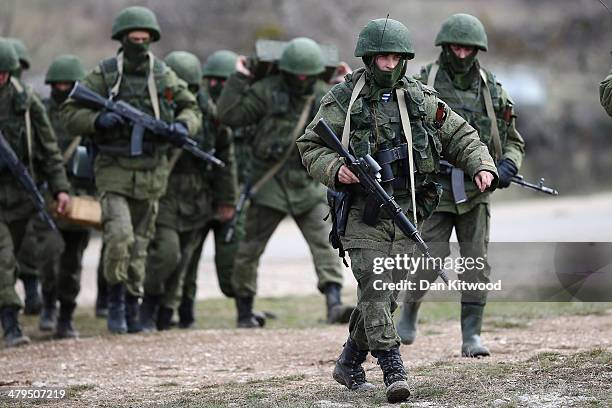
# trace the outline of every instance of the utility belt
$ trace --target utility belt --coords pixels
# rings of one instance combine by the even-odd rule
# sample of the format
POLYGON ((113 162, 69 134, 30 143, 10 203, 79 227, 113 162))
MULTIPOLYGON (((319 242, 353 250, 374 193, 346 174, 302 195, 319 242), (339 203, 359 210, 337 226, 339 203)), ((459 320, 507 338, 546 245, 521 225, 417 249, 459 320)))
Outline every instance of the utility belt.
POLYGON ((454 166, 445 160, 441 160, 440 163, 441 169, 443 174, 450 175, 451 181, 451 188, 454 200, 456 205, 463 203, 468 201, 465 189, 465 175, 464 171, 454 166))

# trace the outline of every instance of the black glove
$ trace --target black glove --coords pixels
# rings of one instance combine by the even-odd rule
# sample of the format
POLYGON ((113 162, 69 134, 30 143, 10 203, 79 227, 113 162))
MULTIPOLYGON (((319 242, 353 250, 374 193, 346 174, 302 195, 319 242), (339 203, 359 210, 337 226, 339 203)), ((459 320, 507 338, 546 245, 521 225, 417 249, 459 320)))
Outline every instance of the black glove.
POLYGON ((105 130, 114 128, 121 125, 125 124, 124 119, 119 115, 113 112, 101 112, 97 117, 95 121, 94 125, 97 130, 105 130))
POLYGON ((497 166, 498 176, 499 176, 498 183, 498 188, 507 188, 511 183, 512 177, 518 173, 518 170, 516 166, 511 160, 507 159, 503 159, 497 166))
POLYGON ((189 132, 187 128, 183 123, 179 122, 175 122, 170 125, 171 143, 179 147, 184 145, 189 135, 189 132))

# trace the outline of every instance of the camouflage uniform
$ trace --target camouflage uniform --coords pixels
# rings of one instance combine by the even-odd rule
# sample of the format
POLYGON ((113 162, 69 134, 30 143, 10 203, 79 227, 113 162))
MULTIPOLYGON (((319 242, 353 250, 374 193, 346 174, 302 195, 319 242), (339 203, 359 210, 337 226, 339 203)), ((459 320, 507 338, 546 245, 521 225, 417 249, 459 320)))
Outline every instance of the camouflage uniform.
MULTIPOLYGON (((486 52, 487 46, 486 35, 481 23, 473 16, 458 14, 450 17, 444 24, 436 41, 436 45, 442 45, 443 50, 437 62, 423 67, 417 79, 435 88, 441 98, 458 114, 477 130, 481 141, 487 146, 491 156, 496 157, 495 143, 483 93, 489 88, 496 119, 502 151, 498 155, 497 166, 509 164, 514 176, 521 165, 524 153, 524 141, 515 126, 516 118, 512 101, 491 72, 481 67, 474 52, 466 63, 472 65, 457 69, 458 59, 449 48, 449 43, 475 47, 486 52), (439 67, 433 83, 429 83, 431 70, 439 67), (464 33, 458 37, 457 32, 464 33), (486 79, 486 86, 482 83, 486 79)), ((431 218, 425 221, 423 228, 423 239, 431 244, 432 256, 443 259, 450 255, 449 240, 454 227, 459 243, 461 256, 484 259, 484 268, 467 269, 460 278, 468 282, 489 283, 490 267, 486 260, 490 226, 490 192, 481 193, 465 174, 465 188, 467 201, 456 205, 453 195, 450 172, 443 172, 439 179, 444 189, 440 204, 431 218)), ((480 345, 479 335, 483 309, 487 295, 486 291, 462 291, 463 354, 467 356, 488 355, 488 350, 480 345)), ((407 304, 397 329, 403 341, 410 344, 414 339, 418 303, 407 304)), ((424 294, 420 292, 414 295, 417 303, 424 294)), ((500 169, 500 188, 508 187, 502 181, 500 169)), ((418 278, 427 279, 431 274, 424 274, 418 278)))
MULTIPOLYGON (((62 236, 65 246, 59 258, 47 263, 41 270, 41 279, 43 298, 43 307, 39 326, 41 330, 53 330, 56 326, 56 304, 59 299, 60 305, 59 322, 56 333, 60 337, 77 337, 78 333, 72 326, 72 315, 76 305, 76 299, 79 292, 82 267, 82 257, 90 239, 91 229, 62 221, 58 221, 58 227, 62 236)), ((60 117, 60 105, 67 99, 69 90, 61 91, 54 87, 56 83, 73 83, 84 78, 85 72, 78 57, 71 55, 63 55, 56 58, 48 69, 45 82, 52 86, 51 97, 43 101, 53 128, 57 137, 58 144, 61 152, 65 152, 74 141, 74 137, 66 132, 60 117)), ((85 180, 78 178, 68 170, 68 165, 72 161, 64 159, 71 186, 71 195, 94 195, 93 180, 85 180)))
POLYGON ((370 154, 380 163, 390 163, 395 179, 384 185, 393 189, 394 198, 412 219, 412 205, 406 138, 403 131, 396 89, 404 90, 411 130, 414 154, 416 211, 419 223, 428 217, 436 206, 439 198, 439 185, 435 182, 441 155, 464 170, 473 179, 477 173, 484 170, 496 175, 495 166, 485 146, 479 141, 475 130, 441 101, 434 90, 413 79, 403 77, 406 67, 406 60, 414 57, 412 42, 405 26, 394 20, 379 19, 371 21, 360 33, 355 55, 363 58, 367 69, 360 69, 345 77, 345 82, 334 86, 322 100, 318 113, 297 143, 305 166, 311 176, 332 190, 351 189, 353 196, 345 233, 341 240, 351 259, 351 267, 358 284, 358 304, 351 317, 349 328, 350 336, 336 365, 334 379, 351 389, 366 388, 365 375, 361 366, 369 351, 376 357, 383 371, 388 401, 395 402, 405 400, 409 394, 406 377, 398 347, 400 342, 393 323, 392 315, 397 306, 396 293, 386 288, 375 289, 374 281, 396 282, 407 277, 407 271, 400 269, 385 270, 380 275, 373 272, 374 258, 394 257, 399 254, 412 254, 414 250, 413 242, 401 232, 385 213, 379 212, 377 223, 368 216, 369 198, 361 189, 340 184, 337 174, 344 161, 313 132, 312 127, 322 117, 338 135, 342 134, 351 96, 360 78, 365 74, 365 83, 350 110, 350 125, 349 148, 357 158, 370 154), (393 71, 381 71, 374 61, 378 54, 398 54, 403 57, 393 71), (395 148, 392 160, 384 159, 383 152, 395 148), (441 119, 435 117, 439 110, 443 115, 441 119))
POLYGON ((600 89, 600 98, 601 104, 609 115, 612 116, 612 70, 610 73, 600 84, 599 91, 600 89))
MULTIPOLYGON (((324 189, 307 175, 296 149, 282 167, 252 198, 246 221, 246 236, 239 246, 232 277, 232 281, 237 303, 239 325, 247 327, 253 323, 252 302, 257 290, 257 267, 266 245, 274 231, 286 215, 291 215, 299 227, 311 250, 318 279, 318 289, 327 295, 328 287, 333 287, 338 293, 342 280, 341 264, 328 242, 327 233, 329 226, 322 220, 328 211, 324 201, 324 189)), ((308 98, 315 95, 309 118, 313 116, 327 87, 315 77, 324 69, 318 45, 309 39, 296 39, 288 45, 283 54, 288 59, 294 49, 302 47, 308 52, 312 49, 314 64, 307 58, 312 54, 307 54, 301 61, 303 74, 309 76, 309 88, 299 92, 293 78, 299 73, 290 71, 293 67, 283 67, 283 57, 279 64, 282 74, 272 75, 250 85, 244 74, 238 73, 231 76, 225 86, 218 103, 219 115, 222 122, 230 126, 258 125, 253 144, 253 159, 252 182, 256 182, 285 155, 293 142, 292 133, 308 98), (317 65, 308 72, 311 65, 317 65)))
MULTIPOLYGON (((108 324, 111 332, 138 331, 138 299, 144 275, 148 243, 154 237, 159 198, 165 193, 168 177, 168 160, 169 144, 161 142, 153 135, 145 131, 143 154, 138 156, 130 156, 129 145, 131 126, 121 124, 111 114, 90 109, 70 98, 61 108, 66 127, 69 132, 93 137, 97 152, 95 163, 96 188, 101 197, 102 217, 104 228, 104 273, 110 287, 108 324)), ((123 42, 120 57, 113 57, 105 60, 84 79, 83 84, 99 94, 108 95, 116 94, 115 99, 125 101, 148 114, 155 115, 154 103, 150 94, 149 76, 152 76, 157 93, 153 96, 158 102, 160 119, 167 122, 181 123, 187 128, 190 135, 195 135, 200 128, 201 116, 195 99, 186 86, 166 64, 148 52, 148 44, 138 44, 128 40, 127 33, 136 30, 145 30, 151 32, 152 42, 160 39, 159 29, 155 16, 150 10, 142 7, 129 7, 121 12, 113 24, 113 39, 123 42)))
MULTIPOLYGON (((47 182, 51 193, 55 196, 60 192, 68 192, 70 187, 66 177, 54 133, 43 106, 19 80, 13 77, 0 89, 0 128, 5 138, 20 160, 29 167, 30 162, 34 173, 38 180, 47 182), (31 146, 27 141, 26 122, 28 115, 31 123, 31 146)), ((17 313, 22 304, 15 290, 15 281, 18 269, 15 253, 21 246, 27 224, 36 212, 30 198, 7 167, 0 165, 0 314, 7 346, 19 345, 29 340, 21 334, 17 319, 17 313)), ((6 40, 0 40, 0 72, 10 72, 19 65, 14 50, 6 40)))
POLYGON ((232 206, 235 200, 236 190, 236 171, 231 133, 227 132, 218 132, 212 125, 212 117, 214 110, 209 97, 199 86, 201 77, 200 62, 195 55, 184 52, 173 52, 164 59, 190 87, 197 95, 198 103, 203 114, 204 125, 196 137, 202 149, 206 151, 212 151, 225 163, 225 167, 219 168, 210 163, 206 163, 188 154, 181 154, 174 167, 170 176, 168 190, 161 200, 155 238, 151 241, 144 287, 145 293, 143 304, 151 305, 151 310, 146 313, 143 306, 142 322, 147 329, 152 330, 152 319, 158 304, 157 329, 169 329, 171 314, 179 305, 183 280, 186 269, 207 232, 213 218, 216 206, 224 204, 232 206))

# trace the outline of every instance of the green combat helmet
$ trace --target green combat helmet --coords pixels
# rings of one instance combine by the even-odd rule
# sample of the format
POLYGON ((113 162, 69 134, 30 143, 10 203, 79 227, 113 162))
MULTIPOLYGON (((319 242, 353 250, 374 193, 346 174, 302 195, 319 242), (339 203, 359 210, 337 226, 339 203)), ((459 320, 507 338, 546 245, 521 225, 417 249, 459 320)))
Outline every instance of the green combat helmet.
POLYGON ((25 70, 29 69, 31 65, 31 62, 29 54, 25 45, 20 39, 16 38, 8 38, 8 40, 13 46, 17 54, 18 58, 20 64, 22 69, 25 70))
POLYGON ((74 55, 67 54, 59 56, 53 60, 47 71, 45 79, 45 84, 48 84, 56 82, 73 82, 82 80, 85 76, 85 71, 80 59, 74 55))
POLYGON ((11 72, 19 68, 19 61, 18 56, 13 46, 9 40, 0 37, 0 72, 11 72))
POLYGON ((309 38, 301 37, 293 39, 289 42, 283 52, 279 61, 279 70, 287 72, 296 75, 303 75, 312 76, 320 74, 325 70, 322 53, 318 44, 309 38))
POLYGON ((488 39, 483 24, 474 16, 467 14, 455 14, 445 20, 435 40, 435 45, 440 46, 446 44, 455 44, 467 46, 473 46, 483 51, 487 51, 488 47, 488 39))
POLYGON ((164 60, 166 63, 178 76, 180 78, 188 83, 188 85, 199 86, 201 81, 202 74, 201 69, 201 64, 199 58, 193 54, 185 51, 173 51, 166 56, 164 60))
POLYGON ((355 57, 366 57, 381 54, 386 54, 393 53, 406 55, 406 59, 413 59, 415 54, 412 39, 409 31, 406 26, 397 20, 381 18, 369 21, 366 25, 360 32, 354 54, 355 57))
POLYGON ((205 66, 204 64, 202 75, 205 77, 212 77, 227 78, 235 72, 235 66, 238 55, 232 51, 226 50, 219 50, 210 55, 207 60, 205 66))
POLYGON ((160 41, 159 40, 161 36, 160 32, 160 28, 155 15, 150 9, 139 6, 135 6, 131 7, 128 7, 121 11, 112 23, 112 39, 120 41, 125 34, 131 31, 138 30, 142 30, 150 32, 152 37, 152 42, 160 41))

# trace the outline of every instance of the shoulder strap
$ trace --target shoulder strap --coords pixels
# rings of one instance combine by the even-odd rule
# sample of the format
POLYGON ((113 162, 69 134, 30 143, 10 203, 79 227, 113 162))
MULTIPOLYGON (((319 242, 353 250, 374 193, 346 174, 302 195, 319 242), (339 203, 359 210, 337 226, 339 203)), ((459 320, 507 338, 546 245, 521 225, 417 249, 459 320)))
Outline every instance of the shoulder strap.
POLYGON ((430 69, 427 79, 427 85, 432 86, 430 87, 435 88, 435 80, 439 69, 439 65, 437 61, 433 63, 430 69))
POLYGON ((343 131, 342 138, 342 143, 346 149, 349 147, 350 127, 350 118, 351 110, 352 106, 365 84, 365 79, 366 73, 364 72, 359 78, 353 89, 349 104, 347 110, 343 131))
POLYGON ((296 144, 295 142, 302 133, 304 127, 309 116, 310 111, 316 95, 310 95, 306 100, 297 123, 292 132, 291 138, 293 142, 280 160, 265 173, 251 188, 251 193, 254 194, 267 182, 281 169, 290 157, 294 149, 296 144))
POLYGON ((70 159, 79 145, 82 139, 82 137, 80 136, 76 136, 71 142, 64 152, 62 158, 63 164, 67 164, 70 159))
POLYGON ((408 146, 408 151, 411 195, 414 225, 418 226, 416 211, 415 186, 414 172, 413 149, 413 145, 410 121, 407 109, 404 90, 401 88, 397 88, 396 91, 400 115, 401 123, 408 146))
MULTIPOLYGON (((32 153, 33 149, 32 144, 32 126, 31 119, 30 104, 28 100, 24 116, 26 136, 26 143, 28 154, 28 162, 30 173, 34 179, 35 177, 32 153)), ((22 85, 17 78, 11 76, 10 80, 15 89, 20 93, 25 93, 26 91, 22 85)), ((28 97, 29 100, 29 94, 28 97)))
MULTIPOLYGON (((155 118, 159 120, 160 118, 160 107, 154 73, 155 59, 154 55, 150 52, 148 52, 149 64, 149 71, 147 81, 147 86, 153 109, 155 118)), ((110 91, 110 96, 114 99, 119 93, 120 86, 123 75, 123 63, 124 61, 123 52, 119 52, 116 58, 117 64, 117 71, 118 73, 117 78, 110 91)))
POLYGON ((495 113, 491 95, 489 86, 488 84, 486 72, 481 68, 480 71, 480 75, 483 81, 484 87, 484 98, 487 115, 491 121, 491 132, 494 145, 496 162, 499 162, 501 159, 502 152, 500 136, 495 113))

